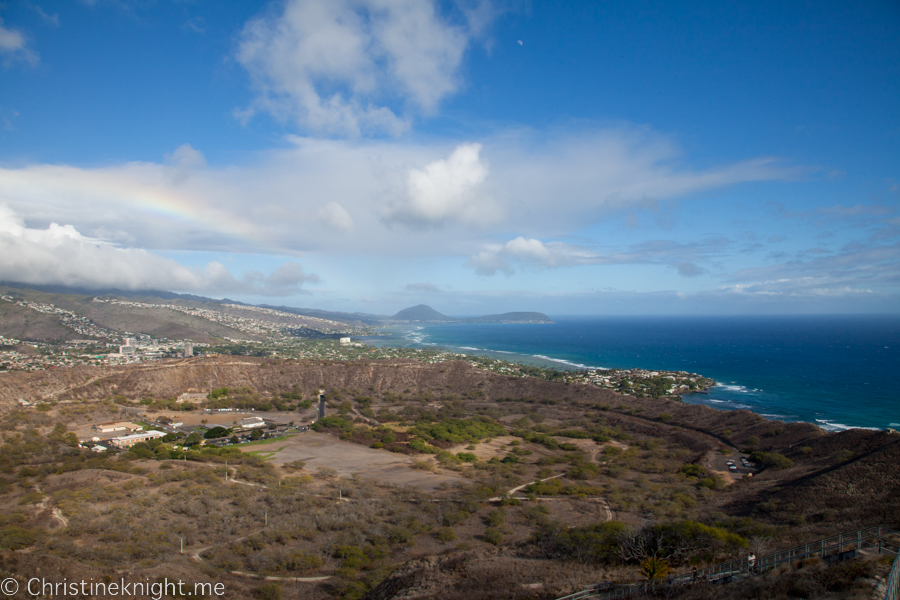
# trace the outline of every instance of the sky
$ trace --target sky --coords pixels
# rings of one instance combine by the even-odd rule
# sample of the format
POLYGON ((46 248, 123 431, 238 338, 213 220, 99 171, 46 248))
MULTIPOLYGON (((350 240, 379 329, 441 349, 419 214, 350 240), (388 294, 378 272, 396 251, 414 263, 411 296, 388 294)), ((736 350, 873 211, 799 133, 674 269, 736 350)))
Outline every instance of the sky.
POLYGON ((296 0, 226 3, 200 0, 0 0, 0 281, 136 290, 159 289, 248 302, 389 315, 420 302, 453 316, 534 310, 552 315, 900 313, 900 5, 896 2, 647 2, 639 1, 554 2, 502 0, 296 0))

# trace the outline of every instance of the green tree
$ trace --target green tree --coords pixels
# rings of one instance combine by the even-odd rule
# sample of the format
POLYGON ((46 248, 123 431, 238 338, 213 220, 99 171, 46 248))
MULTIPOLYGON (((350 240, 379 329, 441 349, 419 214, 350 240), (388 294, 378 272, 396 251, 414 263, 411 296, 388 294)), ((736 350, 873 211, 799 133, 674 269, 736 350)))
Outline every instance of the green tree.
POLYGON ((200 443, 203 439, 199 432, 194 432, 187 436, 184 442, 184 446, 192 446, 200 443))
POLYGON ((217 438, 226 436, 229 432, 229 430, 222 427, 218 426, 212 428, 205 432, 204 438, 209 439, 217 438))

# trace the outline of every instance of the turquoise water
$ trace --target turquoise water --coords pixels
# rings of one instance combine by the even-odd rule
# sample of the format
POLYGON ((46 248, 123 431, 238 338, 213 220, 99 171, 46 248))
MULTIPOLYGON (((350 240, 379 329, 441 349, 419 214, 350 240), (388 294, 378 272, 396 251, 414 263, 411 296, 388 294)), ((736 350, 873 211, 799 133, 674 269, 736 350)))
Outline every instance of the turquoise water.
POLYGON ((783 317, 609 317, 554 318, 555 323, 544 325, 448 325, 393 327, 389 338, 369 338, 369 343, 418 347, 440 347, 448 350, 562 367, 637 368, 692 371, 714 379, 718 384, 707 393, 685 396, 685 401, 725 409, 746 408, 772 419, 813 422, 830 431, 856 427, 884 428, 900 426, 900 317, 842 316, 787 316, 783 317))

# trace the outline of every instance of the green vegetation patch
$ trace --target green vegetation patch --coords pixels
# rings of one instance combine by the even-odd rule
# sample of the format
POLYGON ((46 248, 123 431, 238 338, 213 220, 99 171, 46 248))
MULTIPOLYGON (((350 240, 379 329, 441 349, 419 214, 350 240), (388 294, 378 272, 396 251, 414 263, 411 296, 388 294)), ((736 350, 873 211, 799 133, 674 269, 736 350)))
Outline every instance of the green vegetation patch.
POLYGON ((426 441, 437 440, 453 443, 460 443, 503 435, 507 433, 505 427, 499 423, 487 417, 474 417, 469 419, 449 418, 436 423, 425 424, 421 423, 410 429, 409 433, 416 435, 426 441))

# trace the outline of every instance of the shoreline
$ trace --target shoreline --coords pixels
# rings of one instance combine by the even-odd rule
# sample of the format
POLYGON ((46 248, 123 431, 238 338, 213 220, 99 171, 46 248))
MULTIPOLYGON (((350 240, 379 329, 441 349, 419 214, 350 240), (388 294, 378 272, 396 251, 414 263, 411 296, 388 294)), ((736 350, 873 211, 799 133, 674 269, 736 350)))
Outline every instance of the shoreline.
MULTIPOLYGON (((839 415, 816 411, 812 414, 803 414, 803 406, 794 415, 789 402, 778 395, 760 389, 742 385, 734 381, 721 381, 711 377, 702 376, 712 382, 707 387, 685 393, 671 394, 684 403, 707 406, 721 411, 748 410, 770 421, 810 423, 827 432, 837 432, 855 429, 878 431, 900 428, 900 423, 895 423, 888 417, 885 424, 847 424, 848 419, 839 415), (754 403, 755 396, 761 396, 766 403, 754 403)), ((441 351, 468 356, 489 358, 525 366, 566 371, 574 374, 581 371, 590 370, 610 372, 632 370, 628 368, 602 367, 550 356, 546 354, 531 354, 478 347, 474 345, 444 345, 428 341, 422 325, 411 331, 421 332, 409 337, 381 336, 373 346, 380 348, 404 348, 415 350, 441 351)), ((659 373, 676 373, 680 371, 658 369, 659 373)))

